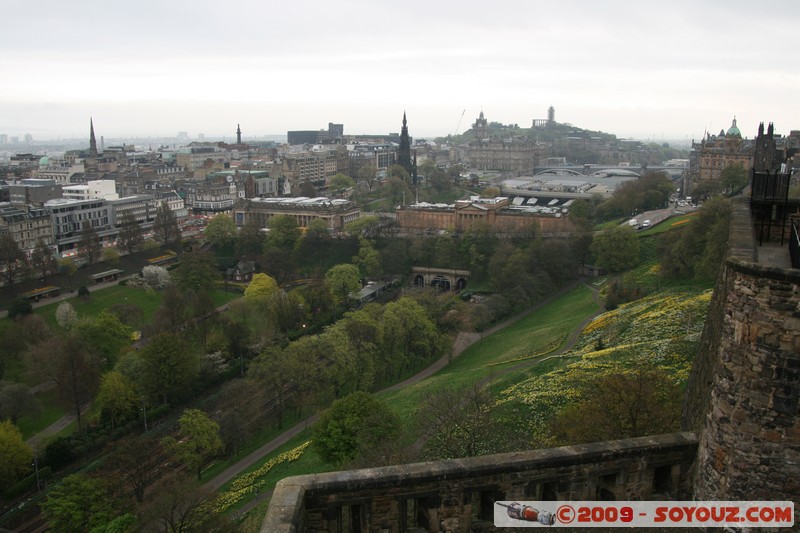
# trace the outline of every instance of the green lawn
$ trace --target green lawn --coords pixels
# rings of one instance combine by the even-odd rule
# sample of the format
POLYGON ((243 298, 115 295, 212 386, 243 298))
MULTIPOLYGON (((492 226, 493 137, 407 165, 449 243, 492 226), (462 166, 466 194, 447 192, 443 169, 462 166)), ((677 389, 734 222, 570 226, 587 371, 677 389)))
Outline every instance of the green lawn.
POLYGON ((413 420, 418 405, 434 391, 440 388, 459 388, 472 387, 482 379, 487 377, 493 380, 508 367, 518 363, 527 356, 554 351, 581 322, 599 310, 591 295, 591 290, 584 286, 579 287, 495 334, 484 338, 467 349, 454 361, 429 379, 404 389, 381 395, 382 400, 392 407, 404 422, 409 423, 413 420))
MULTIPOLYGON (((149 322, 161 303, 161 293, 154 291, 148 291, 142 288, 116 285, 92 293, 88 299, 73 297, 67 300, 75 309, 79 317, 96 315, 115 304, 120 303, 134 304, 142 309, 145 322, 149 322)), ((55 314, 58 306, 64 298, 59 298, 52 303, 34 309, 34 312, 42 316, 49 325, 56 326, 55 314)))
POLYGON ((35 395, 41 404, 41 411, 40 416, 33 418, 26 415, 19 419, 17 425, 23 435, 23 439, 27 439, 58 420, 66 413, 58 404, 56 389, 50 389, 35 395))

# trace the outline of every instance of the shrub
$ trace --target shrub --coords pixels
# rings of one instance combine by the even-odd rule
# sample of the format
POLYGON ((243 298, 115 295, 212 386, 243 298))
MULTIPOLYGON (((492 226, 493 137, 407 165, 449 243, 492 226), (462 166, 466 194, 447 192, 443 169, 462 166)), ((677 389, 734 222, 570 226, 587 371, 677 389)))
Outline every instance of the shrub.
POLYGON ((164 288, 171 283, 171 277, 166 268, 158 266, 147 265, 142 270, 142 276, 146 285, 155 289, 159 290, 164 288))
POLYGON ((82 297, 83 298, 89 298, 90 296, 90 292, 88 288, 84 285, 81 285, 78 290, 78 296, 82 297))
POLYGON ((31 303, 28 299, 23 297, 13 299, 8 308, 8 317, 13 319, 22 316, 33 313, 33 308, 31 303))

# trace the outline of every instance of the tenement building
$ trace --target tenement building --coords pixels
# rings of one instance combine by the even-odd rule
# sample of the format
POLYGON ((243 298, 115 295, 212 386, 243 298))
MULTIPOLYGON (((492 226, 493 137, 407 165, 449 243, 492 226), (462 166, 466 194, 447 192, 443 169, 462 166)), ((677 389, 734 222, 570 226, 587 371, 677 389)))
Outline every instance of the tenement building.
MULTIPOLYGON (((734 206, 727 257, 717 281, 699 351, 686 389, 681 433, 487 456, 291 477, 278 482, 261 531, 267 533, 352 531, 371 532, 495 532, 491 511, 495 501, 636 500, 763 501, 800 501, 800 246, 800 200, 789 200, 786 207, 796 215, 787 218, 794 245, 759 245, 755 237, 749 197, 739 197, 734 206)), ((800 507, 795 503, 794 524, 800 523, 800 507)))
POLYGON ((53 244, 52 227, 49 213, 43 208, 30 205, 12 205, 8 203, 0 203, 0 235, 6 234, 11 236, 23 252, 29 253, 33 250, 39 240, 49 246, 53 244))

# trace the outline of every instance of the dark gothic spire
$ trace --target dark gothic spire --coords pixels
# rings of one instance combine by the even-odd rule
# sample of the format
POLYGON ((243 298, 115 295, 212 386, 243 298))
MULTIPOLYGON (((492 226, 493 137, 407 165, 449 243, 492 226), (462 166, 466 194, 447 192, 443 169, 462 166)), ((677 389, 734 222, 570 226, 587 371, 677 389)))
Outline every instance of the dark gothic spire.
POLYGON ((97 157, 98 153, 97 149, 97 145, 93 125, 93 120, 94 119, 90 118, 90 144, 89 151, 91 157, 97 157))
POLYGON ((237 138, 237 144, 240 145, 242 144, 241 139, 241 131, 240 126, 237 122, 237 132, 236 130, 237 138))
POLYGON ((409 176, 413 176, 413 166, 411 158, 410 138, 408 132, 406 114, 404 111, 398 154, 398 164, 405 168, 409 175, 409 176))

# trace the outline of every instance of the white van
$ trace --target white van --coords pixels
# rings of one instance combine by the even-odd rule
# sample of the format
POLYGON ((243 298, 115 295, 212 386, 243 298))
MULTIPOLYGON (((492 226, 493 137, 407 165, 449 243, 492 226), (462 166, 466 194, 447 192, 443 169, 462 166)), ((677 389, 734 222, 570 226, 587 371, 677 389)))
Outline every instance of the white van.
POLYGON ((633 218, 635 219, 631 219, 628 221, 628 225, 632 227, 636 227, 638 226, 638 222, 637 219, 633 218))
POLYGON ((649 227, 651 225, 651 221, 649 220, 644 220, 642 223, 642 227, 645 228, 649 227))

